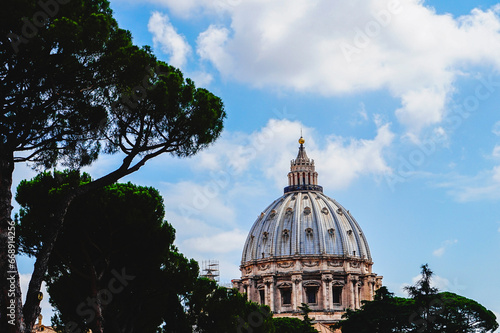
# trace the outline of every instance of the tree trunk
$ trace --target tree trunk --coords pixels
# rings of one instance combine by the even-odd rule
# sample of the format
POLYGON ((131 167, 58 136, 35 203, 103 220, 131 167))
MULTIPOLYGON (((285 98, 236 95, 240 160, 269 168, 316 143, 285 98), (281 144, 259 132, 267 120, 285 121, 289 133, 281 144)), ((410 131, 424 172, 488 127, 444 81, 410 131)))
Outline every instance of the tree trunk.
POLYGON ((37 255, 32 276, 30 281, 25 304, 23 308, 24 319, 26 324, 25 333, 31 333, 33 327, 40 312, 38 295, 48 266, 48 262, 59 233, 63 225, 64 219, 69 206, 75 196, 75 190, 58 204, 52 220, 50 232, 48 236, 44 241, 41 249, 37 255))
POLYGON ((95 317, 90 326, 93 333, 103 333, 103 312, 102 301, 99 294, 98 289, 99 291, 100 280, 97 275, 95 268, 91 262, 89 262, 89 267, 91 270, 91 295, 94 302, 95 317))
POLYGON ((11 218, 12 208, 12 194, 11 190, 14 167, 13 156, 12 152, 1 152, 0 155, 0 331, 7 333, 19 333, 24 331, 24 323, 22 311, 22 301, 17 264, 15 260, 15 232, 14 223, 11 218))

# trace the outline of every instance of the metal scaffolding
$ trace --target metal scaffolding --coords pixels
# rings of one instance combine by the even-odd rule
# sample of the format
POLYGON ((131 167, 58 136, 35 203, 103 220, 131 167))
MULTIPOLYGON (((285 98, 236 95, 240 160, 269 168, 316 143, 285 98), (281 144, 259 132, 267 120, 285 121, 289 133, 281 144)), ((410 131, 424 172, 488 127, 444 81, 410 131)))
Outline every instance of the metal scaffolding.
POLYGON ((202 261, 202 272, 201 276, 213 280, 217 282, 219 282, 220 275, 219 268, 219 261, 217 260, 204 260, 206 261, 202 261))

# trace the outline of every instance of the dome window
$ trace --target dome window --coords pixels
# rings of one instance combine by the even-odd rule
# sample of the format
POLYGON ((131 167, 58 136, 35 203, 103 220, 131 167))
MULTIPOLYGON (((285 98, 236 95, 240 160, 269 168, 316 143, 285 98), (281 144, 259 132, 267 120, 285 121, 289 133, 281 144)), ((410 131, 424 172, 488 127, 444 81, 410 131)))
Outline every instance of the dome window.
POLYGON ((306 228, 305 231, 307 236, 308 236, 312 237, 313 235, 313 229, 311 228, 306 228))
POLYGON ((342 209, 340 208, 338 208, 336 212, 340 215, 343 215, 342 209))
POLYGON ((272 218, 276 215, 277 211, 273 209, 270 214, 271 219, 272 218))
POLYGON ((286 213, 287 215, 291 215, 293 213, 293 209, 289 207, 289 208, 286 209, 286 213))
POLYGON ((306 207, 304 210, 304 214, 307 215, 309 215, 311 212, 311 208, 310 207, 306 207))
POLYGON ((284 229, 282 233, 283 235, 283 237, 288 237, 289 235, 289 230, 288 229, 284 229))
POLYGON ((348 230, 347 233, 350 237, 353 233, 353 231, 352 230, 348 230))
POLYGON ((291 200, 295 200, 296 198, 295 194, 294 196, 292 196, 291 200))
POLYGON ((330 214, 329 213, 328 209, 325 207, 323 208, 322 208, 321 212, 326 215, 330 214))
POLYGON ((307 200, 308 198, 308 196, 306 194, 303 198, 303 200, 307 200))
POLYGON ((263 232, 263 239, 266 240, 267 240, 268 236, 268 232, 263 232))
POLYGON ((330 228, 329 230, 328 228, 328 233, 330 236, 334 236, 335 232, 336 231, 332 228, 330 228))

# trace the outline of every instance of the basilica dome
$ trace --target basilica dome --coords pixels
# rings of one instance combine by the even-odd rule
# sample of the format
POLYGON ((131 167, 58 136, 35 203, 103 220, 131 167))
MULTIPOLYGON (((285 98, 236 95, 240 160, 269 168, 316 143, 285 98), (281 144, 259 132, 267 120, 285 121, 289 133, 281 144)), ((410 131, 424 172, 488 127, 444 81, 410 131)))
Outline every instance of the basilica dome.
POLYGON ((252 227, 243 250, 242 263, 254 260, 272 257, 299 256, 316 256, 329 255, 343 257, 351 257, 360 259, 371 260, 368 244, 364 235, 359 225, 349 212, 336 201, 325 195, 320 191, 299 190, 288 192, 276 200, 262 212, 252 227))
POLYGON ((291 160, 288 184, 284 189, 284 194, 273 202, 258 216, 249 233, 243 249, 240 269, 242 273, 241 279, 233 280, 233 286, 247 295, 248 300, 268 305, 276 316, 300 316, 300 307, 302 303, 308 304, 316 321, 320 323, 330 325, 339 320, 346 309, 360 309, 363 300, 372 300, 375 292, 382 284, 382 277, 372 272, 372 258, 366 238, 358 223, 349 211, 336 201, 323 193, 323 187, 318 184, 318 174, 315 170, 314 160, 308 158, 304 145, 305 141, 301 136, 299 150, 296 158, 291 160))
POLYGON ((255 222, 247 238, 242 255, 242 263, 254 260, 272 257, 297 256, 313 256, 330 255, 344 257, 352 257, 371 261, 370 251, 365 237, 359 225, 350 213, 336 201, 323 194, 323 188, 317 184, 317 174, 315 170, 314 161, 308 158, 304 146, 305 141, 301 136, 299 140, 300 146, 297 158, 291 161, 291 170, 288 176, 289 184, 284 191, 284 195, 277 199, 262 212, 255 222))

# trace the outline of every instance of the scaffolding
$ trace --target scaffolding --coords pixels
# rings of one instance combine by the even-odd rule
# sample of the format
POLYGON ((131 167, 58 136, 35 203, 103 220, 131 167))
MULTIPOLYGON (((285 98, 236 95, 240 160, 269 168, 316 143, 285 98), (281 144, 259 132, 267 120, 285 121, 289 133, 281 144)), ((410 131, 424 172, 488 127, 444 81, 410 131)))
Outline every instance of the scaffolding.
POLYGON ((217 260, 205 260, 203 261, 202 262, 202 272, 201 276, 210 279, 214 281, 219 282, 220 275, 219 268, 219 261, 217 260))

